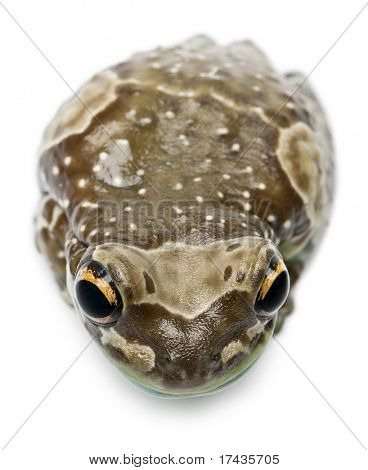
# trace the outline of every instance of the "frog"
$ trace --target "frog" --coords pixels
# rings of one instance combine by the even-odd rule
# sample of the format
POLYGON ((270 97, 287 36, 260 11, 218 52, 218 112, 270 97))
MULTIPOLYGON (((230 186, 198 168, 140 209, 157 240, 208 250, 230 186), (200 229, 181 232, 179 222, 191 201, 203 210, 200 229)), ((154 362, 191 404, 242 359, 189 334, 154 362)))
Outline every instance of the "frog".
POLYGON ((262 50, 249 40, 238 41, 222 47, 206 35, 197 35, 171 47, 160 47, 133 55, 127 60, 97 73, 62 105, 46 129, 40 146, 38 171, 41 196, 35 219, 36 242, 39 250, 46 258, 62 294, 78 313, 87 330, 111 362, 136 386, 156 396, 182 398, 214 393, 239 380, 260 357, 293 308, 291 292, 316 249, 329 222, 334 189, 334 167, 332 138, 323 108, 304 75, 298 72, 278 73, 262 50))

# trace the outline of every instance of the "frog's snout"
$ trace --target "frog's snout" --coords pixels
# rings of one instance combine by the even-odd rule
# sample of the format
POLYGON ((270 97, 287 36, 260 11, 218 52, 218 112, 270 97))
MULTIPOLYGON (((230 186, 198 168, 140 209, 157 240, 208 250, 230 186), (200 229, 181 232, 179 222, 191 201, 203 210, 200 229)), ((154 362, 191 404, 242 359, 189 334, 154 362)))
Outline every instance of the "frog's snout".
MULTIPOLYGON (((217 382, 226 375, 232 374, 237 368, 241 369, 241 363, 245 364, 248 358, 260 343, 265 341, 264 325, 256 322, 253 327, 247 328, 239 326, 239 330, 235 328, 231 335, 227 334, 216 339, 203 336, 201 331, 192 331, 192 335, 185 338, 178 348, 178 338, 173 336, 170 342, 165 343, 166 348, 156 352, 156 371, 163 379, 169 388, 178 389, 192 389, 203 385, 217 382)), ((212 336, 216 336, 216 332, 212 332, 212 336)))
MULTIPOLYGON (((145 380, 151 389, 163 388, 168 395, 181 395, 196 393, 204 388, 214 389, 241 374, 254 360, 254 352, 259 345, 265 345, 269 336, 267 332, 267 322, 259 321, 253 308, 249 306, 244 299, 234 293, 221 301, 213 304, 209 310, 194 318, 188 318, 170 313, 163 306, 145 304, 129 308, 115 327, 117 333, 142 348, 142 352, 149 351, 151 356, 150 367, 145 369, 145 380)), ((128 366, 135 368, 131 361, 128 366)), ((136 355, 132 358, 136 361, 136 355)))

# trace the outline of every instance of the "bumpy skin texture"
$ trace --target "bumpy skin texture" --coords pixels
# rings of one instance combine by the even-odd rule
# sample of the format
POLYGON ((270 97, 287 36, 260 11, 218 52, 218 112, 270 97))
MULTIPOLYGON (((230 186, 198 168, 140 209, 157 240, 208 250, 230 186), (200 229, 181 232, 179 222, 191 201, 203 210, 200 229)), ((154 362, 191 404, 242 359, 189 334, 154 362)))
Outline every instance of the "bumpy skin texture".
MULTIPOLYGON (((299 74, 277 75, 261 51, 249 40, 221 47, 202 35, 172 48, 137 54, 127 61, 97 74, 63 105, 46 130, 40 153, 40 183, 43 195, 37 219, 37 244, 48 257, 59 286, 80 311, 75 298, 74 285, 79 266, 89 260, 99 261, 108 269, 124 301, 122 313, 116 325, 109 327, 96 326, 82 315, 84 322, 111 360, 135 382, 148 390, 168 396, 201 394, 219 389, 239 377, 258 357, 274 331, 278 313, 265 317, 257 315, 254 305, 271 259, 276 254, 283 257, 293 285, 327 222, 333 186, 333 171, 331 139, 321 107, 306 83, 290 98, 303 79, 299 74)), ((289 309, 288 302, 279 313, 278 328, 289 309)))

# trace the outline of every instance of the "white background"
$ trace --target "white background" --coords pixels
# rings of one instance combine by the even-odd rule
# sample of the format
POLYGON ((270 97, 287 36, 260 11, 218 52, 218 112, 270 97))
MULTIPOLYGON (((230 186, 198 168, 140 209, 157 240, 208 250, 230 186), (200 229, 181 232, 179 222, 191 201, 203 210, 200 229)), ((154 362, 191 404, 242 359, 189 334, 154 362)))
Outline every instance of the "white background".
MULTIPOLYGON (((367 469, 367 453, 277 342, 273 341, 264 356, 240 383, 217 395, 197 399, 170 401, 147 396, 127 382, 92 343, 1 454, 5 469, 34 468, 89 468, 88 455, 120 455, 124 453, 208 457, 208 468, 214 468, 220 454, 269 453, 280 454, 279 469, 342 468, 367 469)), ((1 299, 1 446, 5 444, 87 344, 89 337, 76 314, 62 300, 46 265, 34 248, 31 219, 38 199, 36 180, 36 151, 42 131, 61 101, 70 96, 70 90, 7 14, 0 8, 1 214, 1 299)), ((312 74, 311 80, 327 110, 334 134, 338 165, 338 189, 330 228, 312 265, 302 278, 296 294, 296 310, 277 339, 364 445, 368 446, 367 379, 367 348, 368 314, 367 278, 368 70, 367 59, 368 7, 312 74)), ((65 1, 53 2, 5 0, 6 6, 74 90, 95 71, 126 58, 135 51, 177 42, 195 33, 204 32, 225 43, 236 39, 251 38, 263 48, 280 71, 295 69, 309 72, 364 5, 363 1, 194 1, 65 1)))

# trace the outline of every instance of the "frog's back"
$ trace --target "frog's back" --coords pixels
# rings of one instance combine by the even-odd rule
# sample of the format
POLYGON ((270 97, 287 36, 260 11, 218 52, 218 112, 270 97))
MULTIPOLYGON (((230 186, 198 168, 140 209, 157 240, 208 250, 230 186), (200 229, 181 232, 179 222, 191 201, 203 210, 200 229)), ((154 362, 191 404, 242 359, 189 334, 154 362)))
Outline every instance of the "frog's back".
MULTIPOLYGON (((278 75, 260 50, 247 41, 221 47, 202 35, 170 49, 160 49, 135 55, 132 59, 102 72, 81 88, 76 96, 63 105, 45 133, 40 170, 43 189, 62 207, 77 238, 87 245, 93 243, 97 235, 96 216, 106 236, 128 240, 131 233, 144 230, 151 216, 146 217, 142 227, 128 221, 134 203, 159 204, 163 201, 173 210, 162 219, 166 225, 186 224, 187 207, 200 209, 208 201, 212 202, 214 213, 207 207, 204 217, 207 222, 225 227, 223 231, 210 230, 212 238, 228 236, 232 230, 247 231, 247 225, 243 220, 248 216, 262 216, 272 228, 277 239, 291 256, 306 245, 325 222, 330 203, 332 183, 332 153, 330 137, 322 111, 313 93, 304 85, 292 96, 301 79, 297 74, 278 75), (124 205, 119 218, 114 214, 107 220, 94 213, 104 201, 121 201, 124 205), (231 229, 223 215, 216 212, 218 207, 233 207, 231 229)), ((165 237, 152 237, 150 243, 161 243, 165 237)), ((152 216, 151 224, 157 224, 157 216, 152 216)))

